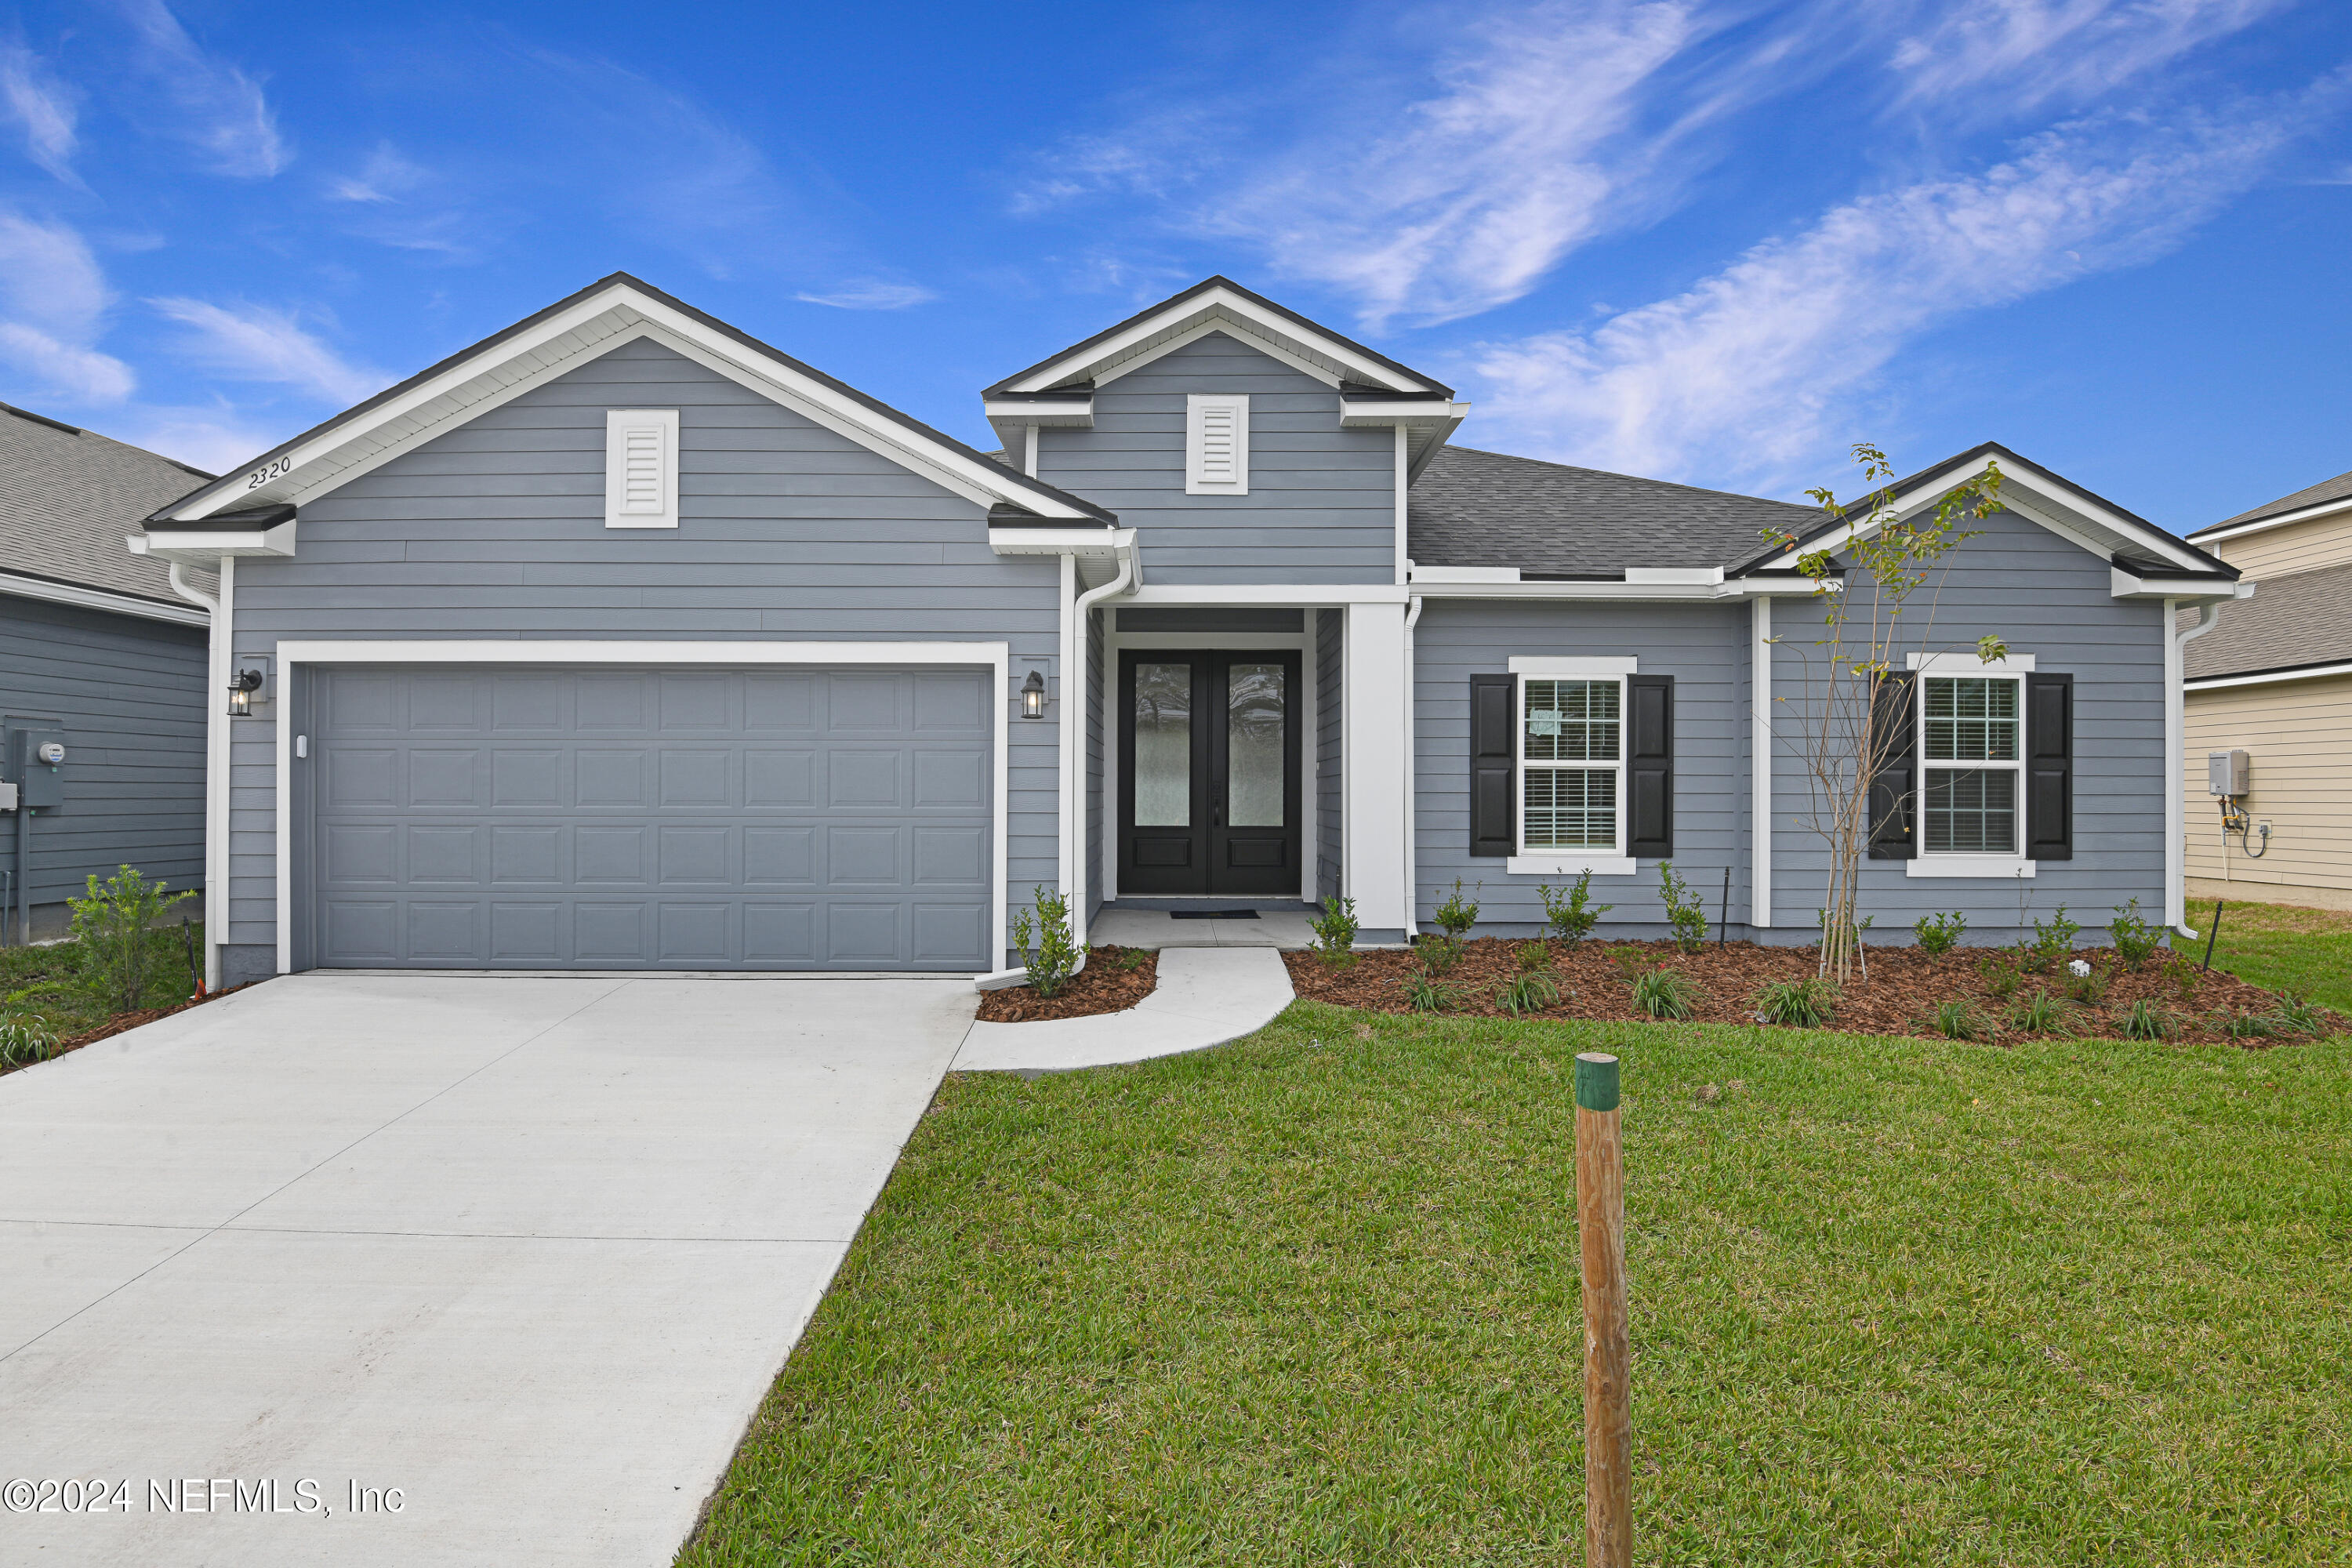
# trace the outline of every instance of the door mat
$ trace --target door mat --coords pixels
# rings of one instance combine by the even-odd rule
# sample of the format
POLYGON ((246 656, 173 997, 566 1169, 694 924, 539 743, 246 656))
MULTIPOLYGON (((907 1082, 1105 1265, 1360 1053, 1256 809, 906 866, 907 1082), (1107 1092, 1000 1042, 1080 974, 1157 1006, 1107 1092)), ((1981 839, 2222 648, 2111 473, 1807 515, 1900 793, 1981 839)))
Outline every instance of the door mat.
POLYGON ((1256 910, 1236 909, 1231 910, 1182 910, 1171 911, 1171 918, 1178 920, 1255 920, 1259 918, 1256 910))

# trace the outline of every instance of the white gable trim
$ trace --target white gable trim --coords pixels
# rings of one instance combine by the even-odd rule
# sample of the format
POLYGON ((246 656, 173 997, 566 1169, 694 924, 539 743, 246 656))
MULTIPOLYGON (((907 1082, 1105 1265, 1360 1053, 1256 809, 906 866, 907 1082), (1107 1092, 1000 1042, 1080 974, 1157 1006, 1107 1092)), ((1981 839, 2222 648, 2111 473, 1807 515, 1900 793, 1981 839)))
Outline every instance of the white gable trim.
POLYGON ((302 504, 591 359, 641 337, 647 337, 982 506, 1007 500, 1045 517, 1092 518, 1042 489, 1013 481, 992 466, 891 420, 824 383, 625 284, 616 284, 520 333, 482 350, 357 418, 331 426, 233 482, 202 491, 171 515, 193 521, 223 510, 275 503, 302 504))
MULTIPOLYGON (((2210 576, 2213 567, 2183 544, 2116 511, 2068 485, 2060 495, 2052 492, 2059 488, 2032 469, 2002 468, 2000 505, 2105 561, 2114 553, 2114 546, 2056 517, 2052 502, 2059 502, 2082 514, 2121 542, 2136 545, 2200 577, 2210 576)), ((1905 520, 1932 507, 1954 488, 1981 474, 2000 458, 1991 457, 1973 468, 1954 471, 1892 497, 1889 514, 1905 520)), ((1758 566, 1758 572, 1794 573, 1801 557, 1821 550, 1832 552, 1877 531, 1866 519, 1849 521, 1758 566)))
POLYGON ((2191 543, 2214 544, 2281 527, 2319 519, 2352 510, 2352 496, 2322 502, 2288 511, 2232 525, 2213 525, 2189 536, 2191 543))
POLYGON ((1429 386, 1385 364, 1366 358, 1361 352, 1221 287, 1179 300, 1108 339, 1066 353, 1003 389, 1009 393, 1043 391, 1067 381, 1094 379, 1097 384, 1134 367, 1128 361, 1146 362, 1202 330, 1213 330, 1220 319, 1256 338, 1286 345, 1291 363, 1318 363, 1325 368, 1310 371, 1335 386, 1344 378, 1403 393, 1428 394, 1429 386), (1165 346, 1156 341, 1163 333, 1170 340, 1165 346))
POLYGON ((1255 332, 1245 323, 1217 315, 1170 339, 1098 373, 1092 379, 1097 390, 1118 378, 1147 366, 1165 355, 1213 334, 1222 333, 1337 390, 1342 378, 1328 369, 1306 359, 1285 345, 1255 332))

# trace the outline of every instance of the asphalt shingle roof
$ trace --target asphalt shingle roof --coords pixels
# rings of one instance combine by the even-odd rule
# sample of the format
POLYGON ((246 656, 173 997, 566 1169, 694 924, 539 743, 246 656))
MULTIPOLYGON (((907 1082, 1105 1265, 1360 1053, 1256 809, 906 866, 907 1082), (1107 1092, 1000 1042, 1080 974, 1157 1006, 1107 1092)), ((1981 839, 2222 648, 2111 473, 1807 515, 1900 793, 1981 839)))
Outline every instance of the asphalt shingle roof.
POLYGON ((2192 540, 2212 531, 2333 501, 2352 499, 2352 471, 2348 471, 2215 523, 2190 535, 2192 540))
MULTIPOLYGON (((152 453, 90 432, 58 425, 0 404, 0 565, 11 571, 186 605, 169 585, 164 561, 129 554, 124 542, 147 515, 213 478, 152 453)), ((213 574, 191 573, 190 581, 208 593, 213 574)))
MULTIPOLYGON (((2253 598, 2222 603, 2214 629, 2185 645, 2184 673, 2188 679, 2352 661, 2352 563, 2262 579, 2253 598)), ((2184 625, 2193 621, 2193 616, 2184 613, 2184 625)))
POLYGON ((1413 483, 1408 496, 1409 554, 1417 565, 1516 567, 1528 574, 1612 575, 1628 567, 1712 567, 1734 563, 1758 552, 1767 528, 1803 532, 1822 521, 1815 508, 1448 445, 1438 451, 1413 483))

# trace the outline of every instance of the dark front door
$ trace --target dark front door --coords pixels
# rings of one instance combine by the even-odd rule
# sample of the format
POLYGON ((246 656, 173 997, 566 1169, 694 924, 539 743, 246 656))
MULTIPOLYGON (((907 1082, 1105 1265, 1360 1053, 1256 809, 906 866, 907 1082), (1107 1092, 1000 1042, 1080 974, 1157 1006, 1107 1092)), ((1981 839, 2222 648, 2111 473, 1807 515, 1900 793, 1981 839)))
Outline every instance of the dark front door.
POLYGON ((1140 896, 1299 897, 1301 889, 1299 653, 1294 652, 1129 650, 1122 654, 1118 834, 1119 892, 1140 896))

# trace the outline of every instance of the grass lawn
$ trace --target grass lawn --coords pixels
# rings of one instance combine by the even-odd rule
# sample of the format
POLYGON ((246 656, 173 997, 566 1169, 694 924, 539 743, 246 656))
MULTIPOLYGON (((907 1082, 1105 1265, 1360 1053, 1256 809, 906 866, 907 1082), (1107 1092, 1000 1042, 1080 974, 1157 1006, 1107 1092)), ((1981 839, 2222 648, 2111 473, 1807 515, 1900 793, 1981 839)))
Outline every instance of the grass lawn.
POLYGON ((1581 1562, 1580 1345, 1571 1157, 1573 1054, 1606 1047, 1625 1058, 1638 1561, 1652 1563, 2343 1563, 2352 1515, 2352 1038, 2250 1051, 2087 1041, 1991 1046, 1723 1027, 1379 1017, 1302 1002, 1245 1042, 1131 1068, 1041 1077, 961 1076, 944 1086, 681 1561, 692 1564, 1552 1564, 1581 1562))
MULTIPOLYGON (((2352 913, 2231 900, 2224 909, 2212 964, 2269 989, 2305 991, 2311 999, 2342 1012, 2352 1013, 2352 913)), ((2210 900, 2189 902, 2188 924, 2209 935, 2214 905, 2210 900)), ((2203 943, 2176 938, 2176 946, 2201 959, 2203 943)))

